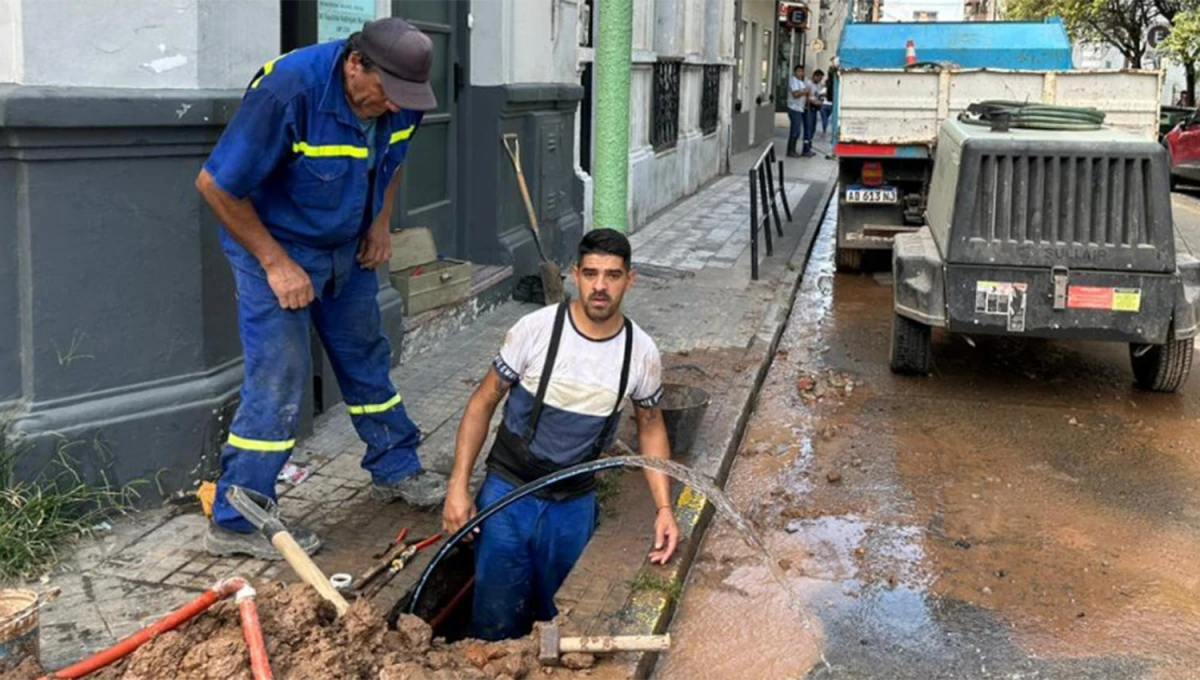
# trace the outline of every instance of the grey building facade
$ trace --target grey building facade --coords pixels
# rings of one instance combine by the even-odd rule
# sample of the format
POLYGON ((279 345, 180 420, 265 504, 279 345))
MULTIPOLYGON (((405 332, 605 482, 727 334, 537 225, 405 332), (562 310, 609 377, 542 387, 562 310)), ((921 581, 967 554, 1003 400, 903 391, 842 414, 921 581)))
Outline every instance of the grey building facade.
MULTIPOLYGON (((514 21, 519 8, 502 0, 451 2, 356 0, 195 0, 98 3, 87 0, 0 0, 0 320, 0 413, 20 443, 19 474, 31 477, 64 452, 90 477, 119 484, 141 479, 146 502, 190 488, 215 471, 242 377, 233 280, 218 241, 218 223, 192 186, 201 164, 239 103, 244 86, 262 64, 283 51, 344 34, 367 18, 397 14, 413 21, 434 38, 439 111, 429 113, 411 148, 392 227, 429 226, 443 255, 482 264, 514 265, 517 275, 536 271, 536 254, 501 133, 520 134, 524 167, 550 253, 563 263, 582 232, 582 186, 573 172, 575 111, 583 89, 574 81, 504 79, 475 83, 471 64, 503 61, 512 43, 481 40, 481 22, 514 21)), ((316 342, 313 385, 305 399, 307 420, 340 400, 316 342)), ((396 357, 403 342, 403 302, 381 271, 380 300, 396 357)))

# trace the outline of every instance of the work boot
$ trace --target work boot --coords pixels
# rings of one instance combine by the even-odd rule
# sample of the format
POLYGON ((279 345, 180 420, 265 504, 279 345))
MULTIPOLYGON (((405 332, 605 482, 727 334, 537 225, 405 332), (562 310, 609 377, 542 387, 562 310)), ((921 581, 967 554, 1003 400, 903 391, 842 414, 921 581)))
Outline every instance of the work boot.
MULTIPOLYGON (((281 560, 282 556, 262 532, 256 531, 249 533, 236 532, 219 526, 214 522, 210 522, 204 540, 204 548, 210 555, 217 556, 246 555, 268 561, 281 560)), ((287 529, 292 537, 308 555, 314 554, 322 546, 318 536, 310 530, 298 526, 287 529)))
POLYGON ((444 501, 447 491, 447 478, 439 473, 422 470, 416 474, 389 484, 373 484, 372 495, 377 501, 390 502, 397 499, 403 500, 412 506, 425 507, 436 505, 444 501))

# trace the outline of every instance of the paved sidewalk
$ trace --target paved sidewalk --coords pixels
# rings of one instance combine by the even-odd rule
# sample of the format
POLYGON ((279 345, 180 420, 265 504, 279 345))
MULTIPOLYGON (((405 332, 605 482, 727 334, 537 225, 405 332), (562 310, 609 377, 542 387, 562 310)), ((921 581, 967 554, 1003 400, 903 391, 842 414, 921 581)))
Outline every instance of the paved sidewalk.
MULTIPOLYGON (((627 312, 654 337, 669 360, 694 352, 728 352, 731 362, 750 360, 754 369, 715 392, 697 444, 686 463, 720 470, 730 437, 739 436, 766 346, 788 313, 780 294, 799 274, 790 261, 814 212, 821 208, 834 173, 832 163, 823 159, 787 159, 788 193, 796 212, 773 258, 763 260, 761 281, 749 281, 747 186, 740 166, 758 151, 733 159, 736 174, 718 179, 692 197, 665 211, 633 236, 635 264, 643 273, 628 299, 627 312)), ((62 597, 42 610, 43 663, 49 668, 61 667, 110 644, 157 619, 221 577, 236 574, 256 578, 295 579, 286 565, 249 559, 213 559, 203 554, 200 538, 207 522, 197 508, 171 508, 142 512, 118 522, 112 533, 85 542, 52 576, 52 584, 62 587, 62 597)), ((410 526, 414 536, 432 533, 441 525, 438 512, 414 512, 401 502, 383 506, 370 499, 368 475, 357 465, 363 449, 346 414, 337 409, 317 420, 313 435, 300 443, 293 461, 308 467, 313 474, 297 486, 280 485, 281 505, 286 521, 304 523, 321 533, 327 545, 314 559, 326 573, 341 571, 357 574, 400 526, 410 526)), ((446 472, 452 465, 455 432, 464 405, 513 323, 536 306, 509 301, 479 317, 473 324, 399 366, 394 373, 410 413, 423 429, 422 458, 427 467, 446 472)), ((572 602, 581 617, 601 623, 628 606, 631 579, 642 567, 651 524, 638 507, 645 494, 643 482, 607 519, 559 597, 572 602), (619 569, 597 567, 621 556, 619 569)), ((426 550, 375 601, 383 608, 405 592, 432 554, 426 550)), ((782 158, 783 139, 776 148, 782 158)))

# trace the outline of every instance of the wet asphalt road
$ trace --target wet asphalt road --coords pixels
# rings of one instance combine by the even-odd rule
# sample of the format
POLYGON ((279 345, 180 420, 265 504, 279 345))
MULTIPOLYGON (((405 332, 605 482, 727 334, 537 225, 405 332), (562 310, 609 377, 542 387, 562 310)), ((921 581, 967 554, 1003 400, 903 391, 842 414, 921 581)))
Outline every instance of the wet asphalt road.
MULTIPOLYGON (((1179 395, 1155 395, 1133 388, 1126 347, 1109 344, 934 335, 935 374, 926 378, 893 377, 887 366, 890 325, 890 274, 834 274, 832 225, 826 224, 814 250, 801 291, 727 488, 776 555, 809 622, 803 625, 758 555, 750 551, 725 520, 716 519, 692 571, 672 628, 674 646, 657 668, 657 678, 922 678, 1200 678, 1200 363, 1179 395)), ((1176 220, 1200 220, 1200 192, 1175 197, 1176 220)))

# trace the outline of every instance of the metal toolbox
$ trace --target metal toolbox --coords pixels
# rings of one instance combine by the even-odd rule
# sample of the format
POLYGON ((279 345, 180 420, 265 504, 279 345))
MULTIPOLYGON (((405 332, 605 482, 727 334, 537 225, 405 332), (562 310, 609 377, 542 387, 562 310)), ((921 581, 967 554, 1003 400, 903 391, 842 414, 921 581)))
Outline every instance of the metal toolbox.
POLYGON ((391 233, 390 278, 393 286, 400 294, 404 302, 406 316, 412 316, 428 310, 454 303, 469 296, 471 279, 471 266, 469 262, 445 258, 439 258, 431 231, 427 228, 409 228, 391 233))

